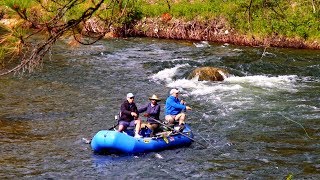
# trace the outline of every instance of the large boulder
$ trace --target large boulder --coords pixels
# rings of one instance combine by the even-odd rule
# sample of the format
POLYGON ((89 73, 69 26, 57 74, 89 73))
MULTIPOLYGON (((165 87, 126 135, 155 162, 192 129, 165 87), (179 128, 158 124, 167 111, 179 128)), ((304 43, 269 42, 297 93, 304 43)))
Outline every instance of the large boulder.
POLYGON ((192 71, 188 77, 190 79, 195 78, 193 77, 198 77, 198 81, 223 81, 227 76, 228 78, 229 73, 225 70, 220 68, 210 67, 198 67, 192 71))

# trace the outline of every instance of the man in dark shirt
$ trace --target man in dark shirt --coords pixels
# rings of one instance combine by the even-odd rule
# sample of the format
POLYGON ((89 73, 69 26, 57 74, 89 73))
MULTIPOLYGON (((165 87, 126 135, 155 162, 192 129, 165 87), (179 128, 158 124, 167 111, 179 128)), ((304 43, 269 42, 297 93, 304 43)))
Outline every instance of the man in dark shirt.
POLYGON ((120 109, 120 115, 119 126, 118 131, 121 132, 125 130, 128 126, 132 127, 135 126, 135 138, 140 138, 143 136, 139 135, 139 134, 141 127, 141 121, 139 118, 139 113, 136 105, 134 102, 134 95, 131 93, 129 93, 128 92, 126 101, 123 102, 120 109))

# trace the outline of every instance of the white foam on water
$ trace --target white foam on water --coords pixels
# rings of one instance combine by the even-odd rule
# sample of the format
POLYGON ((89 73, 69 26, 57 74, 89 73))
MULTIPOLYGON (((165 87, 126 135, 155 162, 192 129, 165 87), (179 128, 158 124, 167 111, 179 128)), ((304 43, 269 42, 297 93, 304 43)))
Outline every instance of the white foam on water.
POLYGON ((269 57, 277 57, 276 54, 265 51, 266 52, 263 52, 262 56, 269 57))
POLYGON ((210 47, 210 45, 208 41, 202 41, 199 43, 193 43, 196 47, 200 48, 205 47, 210 47))
POLYGON ((241 49, 236 48, 231 51, 238 52, 243 52, 243 50, 241 49))
POLYGON ((172 68, 168 68, 161 71, 151 76, 151 80, 157 82, 165 82, 167 86, 171 88, 175 87, 181 88, 181 90, 186 90, 186 93, 193 95, 208 95, 219 92, 227 92, 232 93, 236 91, 241 91, 241 89, 246 89, 246 92, 250 92, 250 89, 257 88, 266 89, 270 91, 284 91, 293 92, 297 91, 296 89, 298 76, 294 75, 272 76, 260 75, 239 77, 237 76, 232 76, 228 77, 222 82, 218 82, 198 81, 197 77, 190 79, 179 79, 175 80, 172 78, 176 75, 180 68, 190 66, 189 64, 180 64, 172 68))
POLYGON ((217 93, 218 92, 228 92, 241 89, 242 88, 240 85, 236 84, 228 84, 228 85, 221 83, 215 83, 204 81, 199 81, 196 79, 190 79, 192 80, 186 79, 177 79, 179 80, 171 81, 171 82, 167 84, 167 86, 172 88, 174 87, 178 87, 183 89, 184 90, 185 88, 186 93, 190 94, 191 95, 201 95, 199 96, 208 95, 213 95, 217 93))
POLYGON ((155 153, 155 158, 159 159, 163 159, 163 156, 161 154, 157 153, 155 153))
POLYGON ((236 83, 253 87, 259 87, 265 89, 269 89, 287 91, 293 92, 291 91, 296 91, 296 84, 298 77, 299 76, 293 75, 287 75, 272 77, 267 76, 263 75, 257 75, 255 76, 250 76, 240 77, 232 76, 228 78, 225 79, 225 82, 232 83, 232 84, 236 83))
POLYGON ((171 83, 173 80, 173 78, 179 68, 187 66, 191 66, 188 64, 180 64, 182 65, 178 65, 172 68, 167 68, 155 74, 150 77, 152 81, 157 82, 162 82, 171 83))
POLYGON ((191 96, 195 99, 207 103, 217 104, 225 107, 221 115, 224 113, 232 112, 234 108, 251 108, 255 103, 258 100, 263 96, 279 92, 288 92, 293 93, 298 91, 299 82, 297 84, 298 76, 294 75, 273 76, 261 75, 248 76, 242 77, 232 76, 225 79, 224 81, 220 82, 198 81, 198 78, 188 79, 183 78, 174 80, 173 78, 178 72, 180 67, 190 66, 187 64, 181 64, 183 65, 178 65, 172 68, 162 70, 152 76, 151 79, 156 82, 165 82, 166 86, 170 88, 178 88, 182 92, 181 97, 191 96))

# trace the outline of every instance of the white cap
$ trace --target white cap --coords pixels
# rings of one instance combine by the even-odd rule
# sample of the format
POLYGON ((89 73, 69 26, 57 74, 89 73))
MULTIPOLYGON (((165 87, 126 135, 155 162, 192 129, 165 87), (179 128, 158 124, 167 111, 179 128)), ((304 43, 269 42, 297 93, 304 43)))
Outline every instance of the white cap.
POLYGON ((128 93, 127 95, 127 99, 128 98, 134 97, 134 94, 132 93, 128 93))
POLYGON ((171 89, 170 91, 170 95, 177 93, 179 93, 179 90, 175 89, 171 89))

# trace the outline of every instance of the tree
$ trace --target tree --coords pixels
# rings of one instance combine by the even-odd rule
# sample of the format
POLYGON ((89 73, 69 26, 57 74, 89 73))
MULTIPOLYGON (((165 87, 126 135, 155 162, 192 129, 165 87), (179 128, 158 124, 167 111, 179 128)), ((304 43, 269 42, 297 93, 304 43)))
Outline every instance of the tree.
MULTIPOLYGON (((4 75, 14 72, 32 72, 41 65, 44 57, 51 49, 57 40, 64 35, 68 34, 73 36, 74 40, 79 43, 87 45, 92 44, 104 37, 105 34, 110 31, 110 27, 121 27, 134 19, 132 16, 137 16, 134 5, 135 5, 134 0, 48 0, 5 0, 3 4, 10 8, 21 22, 16 24, 11 30, 7 28, 7 36, 2 37, 0 42, 9 46, 9 39, 13 37, 15 38, 15 50, 5 54, 8 57, 14 55, 14 57, 19 59, 19 63, 2 73, 0 75, 4 75), (100 21, 104 25, 98 31, 92 27, 92 23, 96 23, 100 21), (41 40, 33 41, 33 38, 40 35, 46 37, 41 40), (95 21, 90 21, 93 16, 97 17, 95 21), (32 31, 25 31, 26 27, 32 29, 32 31)), ((4 51, 0 49, 0 54, 4 51)))

